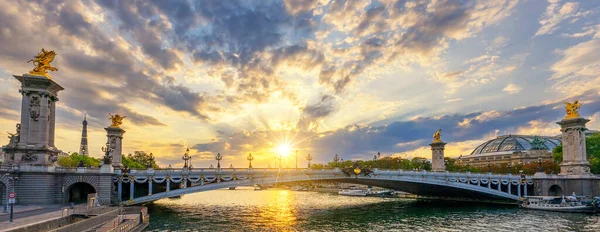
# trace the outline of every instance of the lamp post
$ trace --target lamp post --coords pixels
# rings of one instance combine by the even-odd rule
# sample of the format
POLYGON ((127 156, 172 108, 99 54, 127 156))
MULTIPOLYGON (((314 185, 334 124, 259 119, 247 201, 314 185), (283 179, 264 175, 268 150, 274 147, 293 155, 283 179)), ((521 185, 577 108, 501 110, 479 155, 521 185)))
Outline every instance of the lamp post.
POLYGON ((311 153, 309 153, 306 158, 308 162, 308 167, 306 168, 310 169, 311 165, 312 156, 309 154, 311 153))
MULTIPOLYGON (((15 181, 16 181, 20 178, 11 176, 11 173, 6 173, 5 175, 7 180, 6 187, 6 203, 4 206, 3 213, 8 213, 8 207, 9 203, 8 202, 9 187, 11 180, 12 182, 12 192, 16 191, 15 190, 15 181)), ((13 204, 11 204, 10 217, 9 223, 13 221, 13 204)))
POLYGON ((103 158, 103 163, 107 165, 111 164, 112 162, 112 156, 109 154, 112 153, 114 149, 113 148, 109 142, 107 142, 105 147, 100 148, 102 149, 102 150, 105 154, 103 158))
POLYGON ((191 157, 189 155, 189 148, 187 148, 186 151, 182 157, 182 158, 184 161, 184 167, 183 167, 184 169, 189 167, 189 160, 191 160, 191 157))
POLYGON ((217 167, 217 171, 220 171, 221 169, 220 164, 220 160, 222 160, 222 155, 219 154, 221 153, 218 153, 215 158, 218 162, 217 167))
MULTIPOLYGON (((154 159, 155 159, 152 152, 151 154, 150 152, 149 159, 147 164, 147 168, 149 169, 153 167, 154 159)), ((191 160, 191 157, 190 158, 191 160)))
POLYGON ((542 172, 544 171, 542 167, 542 159, 540 156, 538 159, 538 168, 537 172, 542 172))
POLYGON ((511 171, 512 166, 512 162, 509 162, 507 165, 508 172, 511 173, 512 173, 512 169, 511 171))
POLYGON ((488 172, 491 172, 491 163, 489 160, 487 165, 488 169, 488 172))
POLYGON ((373 160, 373 168, 377 168, 377 164, 376 166, 377 162, 379 153, 376 155, 374 155, 373 160))
POLYGON ((6 190, 5 203, 3 209, 3 213, 8 213, 8 199, 9 187, 8 180, 10 177, 10 173, 6 173, 5 176, 7 177, 6 190))
POLYGON ((297 171, 298 167, 298 150, 296 150, 295 159, 295 168, 297 171))
POLYGON ((247 159, 249 162, 249 169, 252 169, 252 164, 251 163, 254 158, 251 153, 250 153, 247 158, 247 159))
POLYGON ((335 154, 333 161, 334 159, 334 167, 336 167, 339 160, 339 157, 337 153, 336 156, 335 154))

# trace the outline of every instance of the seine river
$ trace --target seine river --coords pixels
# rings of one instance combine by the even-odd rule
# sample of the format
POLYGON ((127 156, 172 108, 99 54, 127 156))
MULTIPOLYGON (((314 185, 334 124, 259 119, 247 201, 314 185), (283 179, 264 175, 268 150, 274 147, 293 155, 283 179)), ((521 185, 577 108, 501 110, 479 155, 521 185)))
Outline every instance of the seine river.
POLYGON ((340 196, 330 193, 300 192, 285 190, 276 190, 254 191, 251 187, 237 190, 219 190, 186 195, 179 199, 167 199, 158 201, 150 205, 151 222, 146 231, 429 231, 520 231, 600 231, 600 215, 594 215, 559 213, 525 210, 510 206, 422 202, 405 199, 385 199, 381 198, 340 196))

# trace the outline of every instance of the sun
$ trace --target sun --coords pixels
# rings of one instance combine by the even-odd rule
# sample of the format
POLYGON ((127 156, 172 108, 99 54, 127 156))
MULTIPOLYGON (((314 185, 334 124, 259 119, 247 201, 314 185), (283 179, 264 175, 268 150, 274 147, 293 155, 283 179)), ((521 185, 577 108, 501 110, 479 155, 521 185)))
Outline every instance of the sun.
POLYGON ((277 150, 278 155, 284 156, 285 157, 290 155, 292 149, 290 144, 286 143, 281 143, 283 144, 279 144, 276 148, 276 152, 277 150))

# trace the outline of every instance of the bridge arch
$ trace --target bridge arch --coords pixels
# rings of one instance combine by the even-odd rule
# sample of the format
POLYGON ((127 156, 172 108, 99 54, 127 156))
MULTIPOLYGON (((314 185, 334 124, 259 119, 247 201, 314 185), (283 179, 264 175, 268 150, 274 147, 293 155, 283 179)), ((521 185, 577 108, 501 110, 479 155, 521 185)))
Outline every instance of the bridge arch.
MULTIPOLYGON (((508 175, 483 175, 434 173, 422 172, 398 172, 380 172, 374 176, 356 177, 347 176, 332 172, 310 173, 306 174, 302 173, 278 176, 261 174, 255 175, 251 178, 249 176, 233 175, 229 177, 223 176, 219 177, 215 175, 211 177, 206 176, 197 178, 184 178, 196 184, 190 187, 157 193, 128 200, 124 199, 123 204, 128 205, 147 202, 194 193, 238 186, 249 186, 253 185, 297 183, 314 181, 319 182, 327 181, 332 182, 340 182, 360 184, 382 187, 416 194, 422 196, 430 196, 451 199, 458 198, 516 202, 522 195, 527 196, 526 186, 534 183, 530 181, 519 181, 519 177, 515 177, 508 175), (510 191, 512 186, 514 191, 510 191)), ((135 177, 136 183, 144 183, 150 178, 154 178, 158 182, 166 181, 164 177, 135 177)), ((177 184, 185 179, 171 177, 169 179, 177 184)))
POLYGON ((69 187, 66 191, 67 202, 69 202, 82 203, 87 201, 88 194, 95 193, 97 193, 96 189, 91 185, 87 183, 83 182, 78 182, 69 186, 69 187))
POLYGON ((564 195, 562 188, 559 185, 555 184, 551 186, 550 187, 548 191, 548 195, 551 196, 560 196, 564 195))
POLYGON ((63 191, 65 198, 65 202, 77 202, 79 203, 87 201, 87 194, 92 193, 98 193, 99 187, 99 182, 97 177, 91 176, 69 176, 64 180, 63 185, 63 191))

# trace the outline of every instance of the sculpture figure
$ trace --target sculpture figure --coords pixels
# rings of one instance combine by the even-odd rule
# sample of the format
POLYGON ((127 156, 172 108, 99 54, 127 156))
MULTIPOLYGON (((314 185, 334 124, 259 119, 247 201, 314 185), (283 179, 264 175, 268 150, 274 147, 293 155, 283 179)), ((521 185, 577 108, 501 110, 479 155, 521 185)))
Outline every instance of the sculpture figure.
POLYGON ((577 101, 579 100, 575 100, 573 103, 565 102, 564 105, 565 103, 566 114, 567 114, 565 118, 568 119, 575 118, 579 118, 580 116, 578 111, 581 106, 581 104, 577 101))
POLYGON ((42 47, 41 52, 39 52, 34 58, 34 59, 29 60, 28 63, 31 62, 35 65, 35 68, 30 71, 29 73, 33 75, 36 75, 45 76, 49 78, 51 77, 47 74, 48 69, 50 71, 58 71, 58 69, 54 67, 50 64, 54 59, 56 55, 56 54, 53 50, 47 51, 43 48, 42 47))
POLYGON ((434 143, 443 142, 441 139, 441 131, 443 130, 439 129, 434 133, 433 137, 434 139, 433 143, 434 141, 434 143))
POLYGON ((9 135, 9 146, 16 146, 17 144, 20 140, 20 130, 21 126, 19 122, 17 125, 16 123, 16 133, 14 134, 7 132, 9 135))
POLYGON ((112 122, 111 127, 120 127, 118 126, 122 125, 122 120, 127 117, 125 116, 120 116, 119 114, 113 115, 109 114, 110 116, 110 118, 109 118, 111 121, 112 122))

